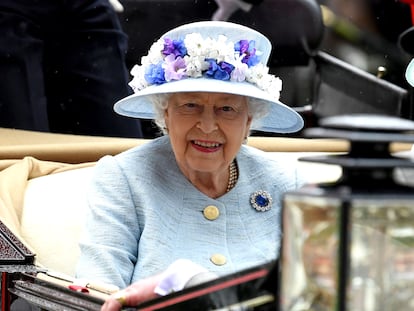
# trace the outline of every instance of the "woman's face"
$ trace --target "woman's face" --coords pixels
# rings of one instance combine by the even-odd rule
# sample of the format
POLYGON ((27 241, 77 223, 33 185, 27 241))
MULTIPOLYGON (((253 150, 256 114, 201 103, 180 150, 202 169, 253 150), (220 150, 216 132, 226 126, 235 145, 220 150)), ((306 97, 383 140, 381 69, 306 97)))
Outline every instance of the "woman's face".
POLYGON ((243 96, 220 93, 191 92, 174 94, 169 98, 165 118, 166 124, 177 162, 184 174, 198 172, 214 173, 228 168, 228 166, 235 157, 249 131, 251 120, 248 109, 247 99, 243 96))

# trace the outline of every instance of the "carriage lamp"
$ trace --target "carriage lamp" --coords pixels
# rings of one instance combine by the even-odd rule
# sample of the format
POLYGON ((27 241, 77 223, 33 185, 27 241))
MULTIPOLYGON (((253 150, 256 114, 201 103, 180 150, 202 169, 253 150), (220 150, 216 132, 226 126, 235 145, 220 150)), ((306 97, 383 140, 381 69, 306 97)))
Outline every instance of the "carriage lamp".
POLYGON ((327 117, 321 120, 320 127, 307 129, 304 134, 311 138, 335 138, 349 141, 349 152, 341 154, 302 158, 303 161, 337 165, 342 166, 342 175, 336 182, 308 184, 298 190, 286 193, 283 200, 283 233, 279 289, 280 293, 280 311, 322 311, 329 310, 346 311, 414 310, 414 190, 410 181, 414 184, 414 162, 402 152, 393 151, 394 146, 405 146, 407 150, 414 141, 414 122, 396 117, 366 114, 327 117))

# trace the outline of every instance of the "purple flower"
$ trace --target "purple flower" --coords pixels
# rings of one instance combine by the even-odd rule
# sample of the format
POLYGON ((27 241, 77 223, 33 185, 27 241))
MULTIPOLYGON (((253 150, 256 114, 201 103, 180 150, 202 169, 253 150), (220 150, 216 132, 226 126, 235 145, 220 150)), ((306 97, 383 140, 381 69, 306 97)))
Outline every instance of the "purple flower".
POLYGON ((156 65, 152 64, 149 66, 147 68, 144 76, 146 81, 150 84, 162 84, 166 82, 165 77, 165 73, 161 62, 156 65))
POLYGON ((212 78, 219 80, 226 81, 230 80, 231 76, 231 73, 235 67, 231 64, 226 62, 223 62, 217 63, 215 59, 205 59, 209 64, 209 68, 206 72, 206 75, 212 78))
POLYGON ((168 38, 164 38, 164 49, 162 50, 162 54, 165 55, 169 55, 174 54, 172 55, 184 57, 186 55, 187 51, 187 50, 184 44, 184 41, 180 39, 181 40, 172 40, 168 38))
POLYGON ((242 62, 247 64, 250 67, 255 65, 259 63, 259 59, 257 55, 256 54, 255 41, 253 40, 250 41, 246 40, 241 40, 235 44, 235 51, 239 51, 239 55, 245 55, 242 60, 242 62))
POLYGON ((186 64, 183 58, 179 56, 176 58, 172 53, 165 58, 165 64, 164 62, 163 68, 165 72, 165 80, 168 81, 174 80, 178 80, 182 79, 182 77, 186 75, 186 64))

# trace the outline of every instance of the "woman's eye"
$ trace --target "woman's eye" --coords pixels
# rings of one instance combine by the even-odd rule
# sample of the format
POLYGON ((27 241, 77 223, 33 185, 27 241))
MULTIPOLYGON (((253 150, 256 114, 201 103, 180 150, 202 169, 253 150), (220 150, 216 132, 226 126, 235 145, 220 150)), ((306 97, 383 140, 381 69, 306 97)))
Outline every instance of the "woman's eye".
POLYGON ((188 108, 195 108, 197 105, 194 103, 186 103, 184 106, 188 108))
POLYGON ((198 113, 200 109, 200 105, 199 105, 195 103, 187 102, 189 103, 184 103, 180 104, 177 108, 177 112, 178 111, 184 114, 191 114, 198 113))
POLYGON ((233 107, 229 106, 224 106, 220 109, 226 112, 233 112, 234 111, 233 107))
POLYGON ((216 115, 223 118, 228 119, 233 119, 237 117, 238 113, 237 111, 234 107, 230 106, 222 106, 216 110, 216 115))

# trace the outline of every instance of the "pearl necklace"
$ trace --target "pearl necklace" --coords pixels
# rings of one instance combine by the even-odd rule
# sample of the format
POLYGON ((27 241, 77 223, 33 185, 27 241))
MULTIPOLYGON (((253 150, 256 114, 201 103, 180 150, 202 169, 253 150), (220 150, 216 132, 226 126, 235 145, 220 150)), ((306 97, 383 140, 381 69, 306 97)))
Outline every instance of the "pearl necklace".
POLYGON ((233 160, 230 165, 229 168, 229 178, 227 187, 226 192, 228 192, 234 187, 237 182, 238 178, 238 168, 237 164, 235 160, 233 160))

